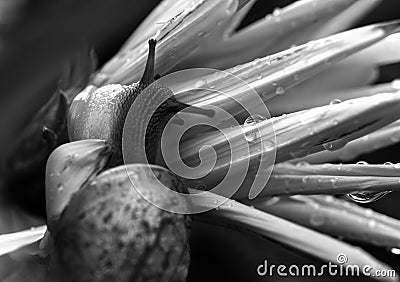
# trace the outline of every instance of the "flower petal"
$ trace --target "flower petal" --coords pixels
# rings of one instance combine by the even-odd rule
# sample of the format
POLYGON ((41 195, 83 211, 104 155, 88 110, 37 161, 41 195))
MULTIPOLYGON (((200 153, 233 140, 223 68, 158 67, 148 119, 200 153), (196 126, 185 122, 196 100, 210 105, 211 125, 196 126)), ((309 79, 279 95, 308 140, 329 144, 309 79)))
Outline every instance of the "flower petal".
MULTIPOLYGON (((262 121, 257 124, 258 136, 250 142, 246 142, 246 135, 254 132, 254 128, 250 127, 246 128, 238 126, 225 130, 226 137, 219 132, 211 132, 207 134, 201 134, 183 141, 179 155, 186 164, 196 168, 198 164, 198 154, 203 146, 210 146, 214 150, 202 150, 202 162, 216 164, 213 169, 203 180, 209 183, 215 183, 219 181, 221 176, 228 171, 230 167, 249 161, 254 161, 253 167, 258 167, 260 160, 273 160, 276 152, 276 162, 283 162, 293 158, 299 158, 311 153, 321 151, 326 148, 337 149, 351 140, 358 138, 376 130, 400 118, 399 108, 400 104, 400 95, 396 93, 387 93, 346 101, 341 103, 311 109, 262 121), (232 159, 231 154, 232 150, 239 158, 232 159), (217 160, 214 159, 216 151, 217 160)), ((255 177, 249 173, 248 178, 255 177)))
POLYGON ((332 194, 338 194, 355 192, 374 191, 400 191, 400 180, 399 165, 388 164, 384 165, 350 164, 325 164, 319 165, 282 163, 274 166, 273 172, 266 186, 260 195, 263 196, 288 195, 332 194))
MULTIPOLYGON (((156 34, 153 33, 154 27, 149 30, 152 37, 158 41, 156 67, 156 72, 163 75, 181 60, 199 47, 213 32, 217 32, 223 21, 230 18, 237 8, 238 2, 234 0, 223 1, 195 0, 179 9, 174 5, 169 12, 177 11, 174 17, 158 28, 156 34)), ((131 48, 126 47, 122 48, 100 71, 95 77, 92 82, 96 86, 113 83, 130 84, 139 80, 143 72, 148 52, 148 43, 142 40, 137 43, 125 43, 131 48)), ((151 23, 145 22, 145 26, 151 23)), ((170 1, 163 3, 167 5, 170 1)))
MULTIPOLYGON (((351 240, 368 243, 379 246, 383 246, 391 248, 400 246, 400 221, 393 219, 390 220, 396 221, 397 228, 387 225, 383 222, 352 212, 353 205, 349 204, 348 209, 342 209, 340 204, 336 206, 324 204, 323 200, 315 201, 314 198, 305 196, 294 196, 290 197, 277 197, 250 202, 258 209, 291 221, 295 223, 336 237, 340 237, 347 240, 351 240)), ((332 201, 342 201, 332 197, 322 199, 332 199, 332 201)), ((376 214, 376 217, 384 215, 376 214)))
POLYGON ((383 128, 357 139, 350 142, 344 147, 336 151, 324 151, 305 157, 302 161, 313 163, 322 163, 335 160, 349 161, 354 159, 361 155, 370 153, 376 150, 389 146, 396 144, 400 141, 400 121, 397 121, 383 128))
POLYGON ((391 269, 375 259, 363 251, 359 248, 350 246, 346 243, 342 242, 304 227, 295 224, 283 219, 258 210, 209 192, 198 191, 192 189, 190 193, 198 193, 202 198, 192 204, 208 207, 213 207, 216 201, 223 203, 217 210, 212 210, 202 215, 197 215, 195 219, 229 227, 237 228, 254 233, 260 236, 268 238, 279 243, 326 261, 337 263, 337 256, 340 254, 345 254, 349 260, 345 264, 362 266, 369 265, 375 269, 391 269))
POLYGON ((8 234, 4 234, 0 235, 0 256, 9 253, 38 241, 43 237, 47 227, 45 225, 18 232, 8 234))
POLYGON ((369 26, 345 32, 299 46, 290 49, 277 54, 226 70, 230 73, 238 77, 248 84, 246 89, 242 86, 238 86, 237 79, 229 79, 225 72, 219 72, 188 82, 186 86, 189 90, 181 89, 180 100, 186 103, 198 106, 210 104, 224 109, 233 114, 237 114, 242 109, 237 108, 237 103, 230 98, 248 102, 248 105, 255 107, 259 105, 258 101, 251 101, 251 95, 246 95, 249 86, 256 90, 261 95, 263 100, 266 101, 277 95, 284 94, 286 89, 295 85, 317 74, 324 70, 333 63, 342 60, 350 55, 359 51, 384 38, 390 34, 397 31, 399 27, 399 22, 392 22, 369 26), (204 81, 202 89, 197 89, 196 84, 199 80, 204 81), (225 95, 221 95, 217 92, 228 93, 229 97, 225 95), (190 91, 190 89, 196 89, 195 91, 190 91))
POLYGON ((286 49, 293 45, 302 44, 313 39, 314 30, 319 30, 320 27, 338 14, 357 2, 357 0, 322 1, 318 0, 304 0, 298 1, 282 9, 276 9, 274 13, 261 20, 256 22, 232 35, 230 39, 216 41, 212 44, 212 48, 205 49, 201 49, 186 60, 182 67, 207 67, 223 69, 247 62, 255 58, 278 52, 286 49))

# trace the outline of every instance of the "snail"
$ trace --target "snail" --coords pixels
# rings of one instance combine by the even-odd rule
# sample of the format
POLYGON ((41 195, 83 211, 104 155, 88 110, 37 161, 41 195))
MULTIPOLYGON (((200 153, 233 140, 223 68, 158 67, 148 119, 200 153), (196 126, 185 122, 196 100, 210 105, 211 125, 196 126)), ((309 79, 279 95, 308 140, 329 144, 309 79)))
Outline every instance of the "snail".
MULTIPOLYGON (((184 109, 188 108, 188 112, 205 115, 209 116, 213 114, 208 110, 204 110, 178 101, 174 96, 171 90, 164 85, 155 81, 155 75, 154 71, 156 40, 152 39, 148 41, 149 47, 149 52, 144 73, 140 81, 131 85, 110 84, 99 88, 92 86, 88 87, 74 99, 71 105, 68 120, 68 126, 69 136, 72 141, 88 139, 99 139, 104 140, 110 144, 114 149, 114 154, 110 162, 110 166, 114 166, 122 164, 122 133, 126 117, 132 104, 141 92, 150 86, 151 90, 144 93, 153 96, 148 98, 151 102, 164 101, 154 114, 146 112, 146 105, 142 105, 144 109, 143 114, 148 114, 152 115, 149 128, 146 133, 146 150, 148 157, 150 163, 154 163, 157 153, 159 135, 165 124, 174 114, 184 109)), ((141 120, 137 120, 137 130, 141 130, 141 120)))
POLYGON ((188 242, 190 223, 190 218, 186 215, 168 212, 158 208, 145 200, 132 185, 146 186, 144 192, 155 204, 162 202, 174 206, 183 206, 187 204, 178 194, 160 192, 158 180, 166 186, 178 192, 186 192, 184 185, 174 174, 159 166, 148 166, 141 164, 132 164, 127 166, 121 166, 110 169, 102 173, 74 194, 51 231, 54 241, 54 248, 50 255, 49 271, 48 276, 50 281, 62 282, 111 281, 127 282, 132 281, 185 281, 188 270, 189 260, 189 247, 188 242))

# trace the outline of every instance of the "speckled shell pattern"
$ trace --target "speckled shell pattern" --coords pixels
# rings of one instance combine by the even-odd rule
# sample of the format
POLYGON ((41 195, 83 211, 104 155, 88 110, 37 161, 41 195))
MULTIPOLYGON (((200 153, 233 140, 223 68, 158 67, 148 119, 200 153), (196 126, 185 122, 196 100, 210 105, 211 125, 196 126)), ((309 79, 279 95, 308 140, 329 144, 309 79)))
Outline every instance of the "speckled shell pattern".
POLYGON ((167 170, 156 166, 149 167, 137 164, 127 166, 120 166, 100 174, 94 181, 77 192, 72 198, 68 206, 61 215, 61 219, 54 234, 56 247, 51 259, 49 275, 57 273, 57 280, 49 281, 105 281, 185 281, 189 264, 189 247, 188 243, 190 224, 190 218, 185 215, 171 213, 158 208, 147 201, 136 191, 131 181, 136 185, 146 185, 142 192, 155 203, 167 203, 173 206, 188 204, 178 194, 162 193, 157 188, 158 182, 149 176, 152 172, 161 183, 179 192, 186 192, 183 183, 167 170))

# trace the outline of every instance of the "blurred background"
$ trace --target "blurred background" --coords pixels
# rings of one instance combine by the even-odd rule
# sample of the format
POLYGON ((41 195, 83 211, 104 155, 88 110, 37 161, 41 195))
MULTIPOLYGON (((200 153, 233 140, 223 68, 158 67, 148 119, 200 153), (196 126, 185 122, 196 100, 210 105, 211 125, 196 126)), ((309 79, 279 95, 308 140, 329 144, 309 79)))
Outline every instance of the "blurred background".
MULTIPOLYGON (((5 157, 11 150, 22 129, 43 104, 49 99, 56 89, 57 83, 65 68, 73 57, 89 47, 93 47, 98 57, 98 66, 104 64, 119 48, 137 26, 158 3, 158 0, 135 1, 121 0, 110 1, 102 0, 88 0, 84 1, 70 0, 63 1, 39 0, 0 0, 0 156, 4 171, 8 164, 5 157)), ((265 259, 274 264, 320 264, 300 254, 296 254, 264 239, 234 231, 195 222, 191 240, 192 252, 192 260, 188 281, 299 281, 301 278, 257 277, 256 269, 265 259)), ((382 4, 360 22, 359 26, 377 22, 400 18, 399 0, 384 0, 382 4)), ((295 1, 259 0, 243 22, 242 27, 263 17, 278 7, 283 7, 295 1)), ((400 210, 398 206, 400 199, 400 193, 393 193, 368 206, 380 212, 400 219, 400 210)), ((400 144, 359 158, 370 163, 400 162, 400 144)), ((400 272, 400 258, 384 249, 368 246, 362 247, 400 272)), ((400 77, 400 64, 381 67, 379 83, 388 82, 400 77)), ((30 180, 22 180, 18 185, 31 186, 30 180)), ((355 278, 339 278, 335 281, 358 280, 355 278)), ((304 278, 303 281, 313 281, 313 278, 304 278)), ((30 207, 29 211, 35 213, 35 207, 30 207)), ((5 185, 0 178, 0 188, 5 185)), ((360 282, 367 278, 359 278, 360 282)))

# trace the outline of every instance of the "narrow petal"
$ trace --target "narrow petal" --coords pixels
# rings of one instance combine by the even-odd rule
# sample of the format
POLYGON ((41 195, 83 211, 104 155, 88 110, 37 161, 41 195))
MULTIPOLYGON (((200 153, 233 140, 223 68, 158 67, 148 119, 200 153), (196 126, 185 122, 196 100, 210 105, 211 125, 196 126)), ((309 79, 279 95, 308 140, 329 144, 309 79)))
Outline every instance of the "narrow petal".
POLYGON ((276 9, 274 13, 232 35, 231 38, 214 43, 211 49, 200 50, 192 56, 184 63, 182 67, 207 67, 223 69, 247 62, 256 58, 275 53, 286 49, 293 45, 302 44, 315 38, 309 36, 311 30, 318 28, 325 23, 357 1, 357 0, 322 1, 318 0, 305 0, 296 2, 282 9, 276 9))
POLYGON ((383 128, 357 139, 350 142, 344 147, 336 151, 324 151, 305 157, 302 161, 313 163, 325 163, 325 162, 342 160, 343 161, 349 161, 355 159, 361 155, 370 153, 376 150, 396 144, 400 141, 400 121, 397 121, 383 128))
POLYGON ((275 165, 273 172, 266 186, 260 196, 291 195, 330 194, 337 194, 368 191, 376 192, 395 191, 400 191, 400 180, 399 165, 389 164, 382 165, 354 164, 331 164, 313 165, 302 163, 297 164, 284 163, 275 165))
POLYGON ((47 162, 46 173, 46 207, 48 222, 56 220, 68 203, 71 197, 81 186, 94 177, 104 168, 109 159, 111 150, 105 141, 92 139, 73 142, 65 144, 57 148, 50 156, 47 162))
POLYGON ((334 66, 288 90, 286 95, 277 96, 267 101, 266 103, 272 116, 308 109, 314 107, 325 105, 334 100, 338 99, 343 101, 345 100, 384 93, 394 92, 400 90, 400 86, 398 82, 387 83, 378 85, 364 86, 374 81, 378 75, 378 71, 374 68, 359 66, 345 62, 340 62, 334 66))
POLYGON ((209 192, 191 190, 191 193, 197 193, 203 197, 193 204, 209 207, 213 207, 216 201, 223 203, 217 210, 212 210, 204 214, 196 217, 196 219, 212 223, 246 231, 271 239, 277 242, 318 258, 322 260, 337 263, 337 256, 340 254, 345 254, 349 260, 345 264, 362 266, 369 265, 375 269, 390 269, 389 267, 381 263, 359 248, 352 246, 328 236, 319 233, 309 229, 295 224, 283 219, 258 210, 209 192))
MULTIPOLYGON (((265 102, 275 96, 284 94, 287 89, 323 71, 333 63, 337 62, 359 51, 384 38, 398 29, 399 22, 387 23, 369 26, 345 32, 326 38, 308 43, 249 63, 235 67, 226 71, 240 78, 259 93, 265 102)), ((180 98, 182 101, 196 106, 211 104, 229 111, 234 114, 238 113, 237 103, 230 98, 247 101, 250 106, 257 107, 260 103, 252 101, 251 95, 247 95, 246 89, 237 85, 237 79, 228 79, 225 72, 217 72, 217 73, 202 77, 187 83, 186 87, 188 91, 181 89, 180 98), (196 84, 199 80, 204 81, 203 85, 203 89, 197 89, 196 84), (227 95, 220 95, 218 92, 230 94, 228 98, 227 95), (196 91, 190 91, 190 89, 196 89, 196 91)))
POLYGON ((327 36, 344 30, 349 28, 359 21, 360 19, 382 3, 382 0, 360 0, 351 5, 351 6, 336 16, 318 29, 313 36, 315 38, 319 38, 327 36))
MULTIPOLYGON (((350 208, 342 209, 339 204, 336 208, 331 205, 325 205, 319 201, 315 201, 314 198, 305 196, 293 196, 289 197, 275 197, 251 202, 248 204, 253 204, 255 208, 283 218, 298 224, 330 235, 348 240, 363 242, 379 246, 391 248, 400 246, 400 229, 387 225, 383 222, 352 212, 350 208)), ((397 221, 397 226, 400 226, 400 222, 397 221)))
MULTIPOLYGON (((276 156, 276 162, 283 162, 293 158, 300 158, 312 153, 327 149, 332 150, 341 148, 348 142, 372 132, 400 118, 400 113, 398 109, 400 105, 400 95, 396 92, 355 99, 340 103, 311 109, 261 121, 255 127, 246 127, 238 126, 226 129, 223 136, 220 132, 213 132, 192 137, 183 141, 180 152, 180 156, 188 166, 197 167, 198 163, 198 154, 203 146, 210 146, 214 150, 203 150, 201 162, 215 164, 212 171, 202 180, 211 184, 219 181, 230 168, 248 161, 255 161, 251 166, 257 168, 261 160, 272 160, 276 156), (248 135, 255 137, 248 142, 248 135), (232 158, 232 151, 238 157, 232 158)), ((197 179, 203 172, 198 171, 199 175, 192 175, 197 179)), ((256 177, 249 172, 248 178, 256 177)), ((267 194, 273 188, 265 190, 267 194)))
POLYGON ((47 227, 43 225, 43 226, 38 227, 14 233, 0 235, 0 256, 14 251, 38 241, 43 237, 47 227))
MULTIPOLYGON (((219 30, 218 26, 222 24, 224 20, 229 19, 236 10, 238 4, 236 0, 221 1, 195 0, 188 5, 184 5, 180 8, 173 6, 170 12, 176 11, 177 13, 170 19, 158 28, 156 34, 153 33, 154 28, 150 28, 151 35, 158 43, 157 49, 156 72, 160 74, 164 74, 185 57, 191 53, 204 43, 211 34, 219 30)), ((95 77, 92 83, 97 86, 114 83, 125 84, 130 84, 138 81, 144 69, 148 51, 148 47, 147 42, 142 40, 137 44, 132 44, 131 48, 125 47, 112 58, 100 71, 95 77)), ((129 41, 125 46, 130 46, 129 41)))

